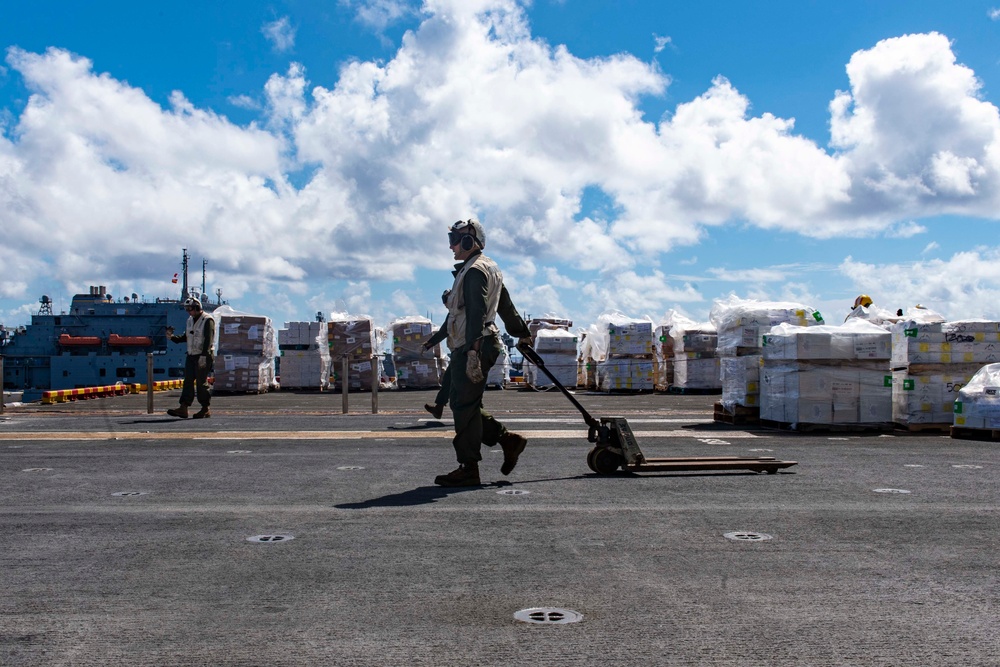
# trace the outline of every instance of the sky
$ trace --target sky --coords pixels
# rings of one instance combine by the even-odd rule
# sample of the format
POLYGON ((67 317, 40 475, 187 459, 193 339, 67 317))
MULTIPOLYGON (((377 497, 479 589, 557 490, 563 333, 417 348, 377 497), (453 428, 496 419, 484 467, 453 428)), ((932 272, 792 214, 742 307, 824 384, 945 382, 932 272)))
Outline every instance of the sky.
POLYGON ((487 229, 487 254, 498 261, 513 299, 523 316, 567 318, 583 329, 611 313, 659 322, 672 311, 705 322, 714 304, 732 298, 801 303, 840 323, 861 292, 889 310, 922 304, 953 320, 1000 317, 1000 0, 796 0, 701 2, 662 0, 300 0, 146 3, 43 1, 0 6, 0 324, 26 325, 46 294, 58 313, 91 285, 105 285, 113 296, 174 297, 183 248, 191 255, 191 284, 200 286, 204 260, 207 291, 243 312, 270 316, 277 325, 340 313, 369 316, 380 326, 411 316, 445 317, 439 296, 453 281, 446 231, 454 221, 475 215, 487 229))

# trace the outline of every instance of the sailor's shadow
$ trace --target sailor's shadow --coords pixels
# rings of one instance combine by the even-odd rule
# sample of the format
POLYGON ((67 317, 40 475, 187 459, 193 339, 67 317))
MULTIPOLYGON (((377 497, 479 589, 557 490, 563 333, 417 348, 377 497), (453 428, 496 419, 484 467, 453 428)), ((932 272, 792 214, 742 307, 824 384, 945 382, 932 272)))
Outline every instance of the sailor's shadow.
POLYGON ((452 494, 482 489, 484 486, 464 487, 443 487, 434 485, 419 487, 405 491, 358 502, 337 504, 333 507, 340 509, 364 509, 380 507, 401 507, 414 506, 433 503, 452 494))

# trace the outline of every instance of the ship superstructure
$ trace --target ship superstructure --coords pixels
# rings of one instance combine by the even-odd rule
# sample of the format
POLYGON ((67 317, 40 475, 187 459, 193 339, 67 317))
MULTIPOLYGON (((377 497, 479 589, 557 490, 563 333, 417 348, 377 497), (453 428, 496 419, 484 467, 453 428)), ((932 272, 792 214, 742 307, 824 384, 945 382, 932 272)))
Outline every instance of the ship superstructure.
POLYGON ((46 295, 40 299, 41 307, 28 326, 5 332, 4 344, 0 351, 3 357, 3 389, 24 392, 23 401, 37 400, 43 391, 110 385, 118 383, 145 383, 147 379, 147 355, 153 353, 153 381, 183 378, 186 350, 185 345, 171 343, 164 332, 169 325, 179 332, 184 331, 187 315, 182 304, 188 296, 200 297, 205 311, 210 313, 221 304, 221 292, 216 303, 209 303, 204 293, 204 276, 202 292, 189 289, 187 275, 188 255, 185 248, 183 256, 183 280, 179 299, 158 298, 150 302, 135 295, 117 298, 108 293, 105 286, 91 286, 89 293, 74 295, 68 312, 52 313, 51 300, 46 295))

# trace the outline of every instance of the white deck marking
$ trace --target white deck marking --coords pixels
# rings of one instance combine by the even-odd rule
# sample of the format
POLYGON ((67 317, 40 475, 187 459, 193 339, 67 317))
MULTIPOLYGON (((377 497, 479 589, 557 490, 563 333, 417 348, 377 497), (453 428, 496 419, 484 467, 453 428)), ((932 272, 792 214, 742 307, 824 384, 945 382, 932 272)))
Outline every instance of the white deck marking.
MULTIPOLYGON (((143 440, 345 440, 386 439, 391 440, 414 439, 452 439, 455 434, 452 429, 438 431, 422 430, 418 432, 396 431, 276 431, 170 432, 153 433, 147 432, 36 432, 6 433, 4 438, 13 441, 60 441, 143 440)), ((581 428, 569 430, 518 430, 529 439, 551 439, 586 438, 587 428, 581 424, 581 428)), ((704 438, 704 434, 682 430, 653 431, 633 431, 636 438, 704 438)), ((761 436, 741 431, 725 432, 713 432, 713 438, 754 439, 761 436)))

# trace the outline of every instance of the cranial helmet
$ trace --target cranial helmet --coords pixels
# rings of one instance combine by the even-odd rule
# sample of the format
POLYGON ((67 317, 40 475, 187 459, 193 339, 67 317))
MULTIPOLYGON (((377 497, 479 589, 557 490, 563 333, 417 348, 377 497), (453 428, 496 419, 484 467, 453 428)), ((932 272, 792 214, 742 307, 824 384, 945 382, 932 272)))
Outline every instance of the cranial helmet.
POLYGON ((854 303, 854 308, 857 308, 859 306, 867 307, 871 306, 873 302, 871 298, 867 294, 862 294, 857 297, 854 303))
POLYGON ((485 248, 486 240, 486 236, 485 231, 480 222, 474 218, 457 221, 451 226, 449 234, 449 239, 454 244, 463 235, 471 235, 481 248, 485 248))
POLYGON ((194 308, 198 310, 202 310, 202 305, 199 299, 193 297, 189 297, 185 299, 183 304, 185 309, 194 308))

